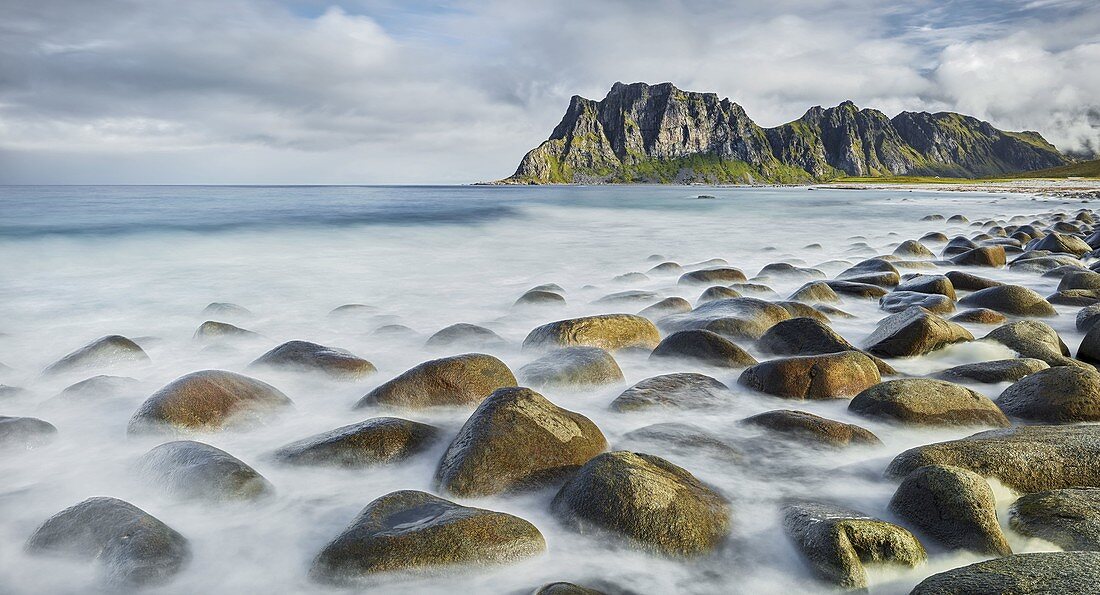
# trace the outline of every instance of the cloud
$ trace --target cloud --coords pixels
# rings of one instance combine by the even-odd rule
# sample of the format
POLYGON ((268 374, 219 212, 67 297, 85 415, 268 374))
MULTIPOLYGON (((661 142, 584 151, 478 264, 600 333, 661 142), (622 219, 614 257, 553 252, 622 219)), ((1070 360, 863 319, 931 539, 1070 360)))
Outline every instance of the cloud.
POLYGON ((684 88, 717 92, 739 102, 763 126, 794 119, 813 104, 835 104, 847 98, 891 113, 905 109, 953 109, 977 115, 1003 127, 1038 130, 1065 150, 1099 147, 1100 77, 1091 67, 1100 55, 1100 9, 1092 2, 1042 0, 1025 4, 996 0, 972 3, 882 2, 875 0, 775 0, 765 3, 733 3, 708 0, 560 0, 551 4, 497 0, 437 2, 278 0, 9 0, 0 27, 0 182, 322 183, 465 182, 503 177, 511 172, 522 153, 547 136, 573 93, 600 98, 613 81, 671 81, 684 88))

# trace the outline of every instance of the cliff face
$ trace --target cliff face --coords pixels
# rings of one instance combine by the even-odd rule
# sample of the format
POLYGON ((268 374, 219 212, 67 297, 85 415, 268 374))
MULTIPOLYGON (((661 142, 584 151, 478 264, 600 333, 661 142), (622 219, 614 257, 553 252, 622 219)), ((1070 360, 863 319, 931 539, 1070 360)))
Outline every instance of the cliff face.
POLYGON ((950 113, 935 114, 904 112, 892 119, 877 110, 859 109, 849 101, 833 108, 814 107, 798 120, 767 130, 755 124, 739 105, 714 94, 681 91, 668 82, 657 85, 616 83, 601 102, 573 96, 565 115, 548 140, 526 154, 508 183, 697 182, 720 183, 801 182, 845 176, 932 175, 967 177, 1032 170, 1066 164, 1070 162, 1036 132, 1006 133, 973 118, 950 113))

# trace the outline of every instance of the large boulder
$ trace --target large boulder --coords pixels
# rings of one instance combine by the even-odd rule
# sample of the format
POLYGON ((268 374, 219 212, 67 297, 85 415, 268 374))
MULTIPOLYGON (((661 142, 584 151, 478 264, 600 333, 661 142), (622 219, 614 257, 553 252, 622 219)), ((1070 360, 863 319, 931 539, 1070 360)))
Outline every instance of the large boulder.
POLYGON ((1017 418, 1046 423, 1063 423, 1100 421, 1100 373, 1093 369, 1064 366, 1059 366, 1039 371, 1019 380, 1004 390, 997 400, 997 404, 1004 412, 1017 418))
POLYGON ((538 555, 547 549, 545 540, 536 527, 526 520, 509 514, 465 506, 420 491, 402 490, 379 497, 366 506, 345 530, 322 549, 313 562, 310 574, 315 580, 337 584, 353 582, 379 572, 428 570, 463 565, 486 565, 508 563, 538 555))
POLYGON ((43 375, 51 375, 97 367, 105 367, 128 362, 148 362, 149 358, 139 345, 130 339, 119 335, 110 335, 98 339, 68 354, 49 366, 43 371, 43 375))
POLYGON ((539 327, 531 331, 523 342, 523 348, 555 348, 571 346, 584 346, 597 347, 611 351, 628 348, 653 349, 660 341, 660 334, 652 322, 642 316, 627 314, 606 314, 557 321, 539 327))
POLYGON ((892 252, 893 255, 904 258, 908 258, 931 259, 935 257, 934 253, 925 246, 919 241, 910 239, 903 242, 892 252))
POLYGON ((786 505, 782 511, 783 524, 785 532, 819 578, 845 589, 864 589, 869 585, 864 561, 908 567, 915 567, 926 559, 926 552, 916 537, 903 527, 868 516, 860 512, 829 504, 798 502, 786 505))
POLYGON ((732 395, 727 386, 712 377, 696 373, 674 373, 651 377, 643 380, 628 388, 611 402, 610 408, 615 411, 623 412, 657 408, 692 409, 718 406, 729 403, 732 395))
POLYGON ((882 443, 874 433, 859 426, 829 419, 806 412, 793 410, 774 410, 752 416, 742 420, 743 424, 764 428, 771 432, 802 442, 833 447, 842 447, 854 445, 881 445, 882 443))
POLYGON ((690 312, 663 318, 660 322, 661 329, 671 332, 696 329, 710 330, 731 339, 743 339, 756 340, 775 324, 791 317, 788 311, 779 305, 756 298, 743 297, 717 300, 701 305, 690 312))
POLYGON ((937 426, 968 425, 1007 427, 1010 423, 1003 413, 989 398, 966 387, 946 381, 926 378, 903 378, 884 382, 868 388, 855 396, 849 404, 848 410, 864 417, 883 419, 900 423, 937 426))
POLYGON ((1014 382, 1026 376, 1049 368, 1048 364, 1038 359, 1021 357, 1017 358, 980 362, 961 365, 946 369, 935 374, 936 378, 953 382, 967 382, 990 383, 1014 382))
POLYGON ((836 292, 828 283, 821 281, 814 281, 805 284, 789 296, 790 300, 809 303, 835 303, 841 301, 836 292))
POLYGON ((347 380, 357 380, 376 372, 375 366, 370 362, 342 349, 325 346, 310 342, 296 340, 284 343, 270 350, 252 362, 249 366, 300 370, 321 373, 336 379, 347 380))
POLYGON ((565 484, 553 499, 551 507, 556 516, 570 526, 582 532, 599 531, 623 535, 645 548, 670 556, 691 556, 708 552, 716 548, 726 537, 730 524, 730 507, 725 499, 685 470, 661 458, 645 454, 617 451, 599 455, 588 462, 565 484))
POLYGON ((533 289, 526 292, 517 299, 513 306, 564 306, 566 303, 566 299, 558 293, 550 291, 533 289))
POLYGON ((942 275, 924 274, 918 274, 904 280, 896 287, 895 291, 906 291, 930 294, 936 294, 945 296, 949 298, 953 301, 957 298, 955 290, 951 280, 946 276, 942 275))
POLYGON ((1082 308, 1078 312, 1075 318, 1075 326, 1078 331, 1086 333, 1096 326, 1100 319, 1100 303, 1096 303, 1082 308))
POLYGON ((1079 257, 1093 250, 1084 240, 1076 236, 1061 233, 1054 231, 1045 236, 1030 243, 1027 247, 1028 250, 1045 250, 1053 253, 1068 254, 1079 257))
POLYGON ((440 460, 436 473, 436 480, 441 489, 462 497, 476 497, 543 486, 564 477, 606 449, 608 443, 599 428, 585 416, 559 407, 530 389, 517 387, 497 390, 480 404, 458 433, 440 460))
POLYGON ((250 424, 259 421, 273 413, 292 405, 291 400, 273 386, 252 378, 231 372, 218 370, 206 370, 185 375, 173 381, 150 396, 133 415, 128 426, 128 433, 173 429, 181 430, 214 431, 231 425, 250 424))
POLYGON ((889 504, 890 509, 900 517, 947 548, 967 550, 997 556, 1011 555, 1012 551, 999 525, 994 493, 985 479, 969 470, 951 466, 931 465, 916 469, 904 478, 889 504))
MULTIPOLYGON (((857 281, 853 279, 847 280, 831 280, 822 282, 837 294, 864 299, 879 299, 888 293, 888 290, 875 284, 857 281)), ((805 298, 792 296, 791 299, 798 299, 802 300, 805 298)))
POLYGON ((1074 366, 1091 368, 1090 365, 1068 357, 1071 352, 1053 328, 1043 322, 1026 320, 1009 323, 995 329, 986 335, 983 339, 997 342, 1016 352, 1021 356, 1042 360, 1050 366, 1074 366))
POLYGON ((613 355, 603 349, 595 347, 578 347, 565 348, 553 351, 525 365, 518 370, 518 375, 524 384, 538 387, 559 386, 595 386, 620 382, 625 378, 613 355))
POLYGON ((393 417, 377 417, 305 438, 283 446, 275 452, 275 457, 282 462, 298 465, 333 466, 347 468, 361 468, 398 462, 425 450, 440 438, 441 432, 436 426, 393 417))
POLYGON ((693 309, 690 302, 680 297, 669 297, 643 309, 637 314, 650 319, 657 319, 674 314, 679 314, 689 312, 693 309))
POLYGON ((828 354, 782 358, 766 361, 746 369, 738 379, 739 384, 775 396, 797 399, 817 399, 848 398, 879 382, 881 378, 876 362, 863 353, 851 351, 828 354))
POLYGON ((881 357, 908 357, 922 355, 959 342, 972 341, 975 337, 968 331, 959 325, 944 319, 919 307, 915 307, 889 316, 880 321, 875 330, 867 338, 864 343, 869 353, 881 357))
POLYGON ((428 349, 448 349, 452 348, 471 349, 494 349, 503 347, 507 345, 507 341, 491 330, 482 326, 468 323, 456 323, 440 330, 429 337, 425 344, 428 349))
POLYGON ((1002 324, 1007 321, 1007 317, 1002 313, 986 308, 972 308, 963 311, 951 317, 950 321, 958 323, 981 324, 987 325, 1002 324))
POLYGON ((981 432, 965 438, 915 447, 903 452, 893 459, 886 471, 887 475, 901 478, 921 466, 937 464, 961 467, 975 472, 985 477, 994 477, 1011 488, 1026 493, 1076 486, 1100 487, 1100 426, 1086 425, 1065 426, 1022 426, 981 432))
POLYGON ((1022 535, 1044 539, 1068 551, 1100 551, 1100 488, 1066 488, 1023 495, 1010 508, 1010 527, 1022 535))
POLYGON ((892 313, 901 312, 912 307, 920 307, 934 313, 943 314, 955 311, 955 302, 950 298, 944 295, 909 291, 901 291, 895 290, 881 298, 879 302, 881 309, 892 313))
POLYGON ((187 564, 191 557, 190 546, 186 538, 153 516, 125 501, 108 497, 94 497, 59 512, 38 527, 25 545, 30 553, 59 555, 99 563, 104 579, 114 589, 127 590, 166 583, 187 564))
POLYGON ((717 333, 705 330, 695 329, 676 332, 663 339, 651 354, 650 359, 677 359, 688 360, 702 365, 725 368, 740 368, 756 364, 756 360, 743 349, 717 333))
POLYGON ((1100 583, 1100 552, 1046 552, 1018 554, 976 563, 939 573, 926 578, 911 591, 909 595, 1017 595, 1096 594, 1100 583))
POLYGON ((0 416, 0 448, 7 449, 26 449, 38 447, 51 441, 57 436, 57 428, 48 422, 36 418, 26 417, 0 416))
POLYGON ((963 266, 1004 267, 1007 261, 1005 247, 999 245, 995 246, 983 246, 971 249, 956 255, 951 258, 952 263, 963 266))
POLYGON ((162 444, 147 452, 139 461, 138 468, 145 477, 173 496, 186 499, 229 500, 250 500, 272 495, 274 487, 257 471, 242 461, 222 450, 201 442, 185 440, 162 444))
MULTIPOLYGON (((768 330, 757 343, 757 348, 764 352, 779 355, 816 355, 846 351, 860 351, 825 323, 815 318, 800 316, 779 323, 768 330)), ((880 373, 884 375, 897 373, 894 369, 880 359, 873 357, 880 373)))
POLYGON ((678 284, 699 285, 705 284, 708 285, 719 283, 729 284, 731 283, 748 281, 743 272, 738 269, 730 267, 714 267, 685 273, 678 280, 678 284))
POLYGON ((1086 332, 1078 349, 1077 356, 1078 360, 1095 365, 1100 365, 1100 326, 1094 326, 1086 332))
POLYGON ((209 320, 204 322, 198 327, 192 337, 199 341, 209 342, 224 339, 239 339, 260 338, 259 334, 228 323, 209 320))
POLYGON ((375 388, 356 403, 356 408, 379 405, 413 408, 421 408, 437 406, 463 406, 476 405, 498 388, 517 386, 517 381, 510 369, 500 360, 490 355, 472 353, 431 360, 420 364, 375 388))
POLYGON ((961 298, 958 304, 973 307, 983 307, 991 309, 1007 314, 1017 316, 1049 317, 1056 316, 1057 312, 1049 302, 1033 290, 1019 285, 1003 285, 980 290, 961 298))
POLYGON ((1100 290, 1100 274, 1093 271, 1085 270, 1072 270, 1063 275, 1057 289, 1058 291, 1069 290, 1100 290))
POLYGON ((945 277, 951 282, 955 290, 974 291, 1003 285, 1003 283, 995 280, 982 277, 969 273, 961 271, 950 271, 945 273, 945 277))
POLYGON ((722 464, 737 464, 743 460, 742 452, 728 440, 704 428, 690 423, 672 422, 663 422, 642 427, 623 434, 616 450, 653 451, 664 457, 681 458, 694 462, 701 456, 707 457, 722 464))

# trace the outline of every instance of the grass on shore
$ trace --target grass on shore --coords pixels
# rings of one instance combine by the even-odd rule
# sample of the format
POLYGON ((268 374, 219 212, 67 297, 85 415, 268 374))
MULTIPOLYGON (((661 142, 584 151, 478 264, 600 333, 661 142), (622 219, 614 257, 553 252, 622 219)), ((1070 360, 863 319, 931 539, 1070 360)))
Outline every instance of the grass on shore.
POLYGON ((1042 179, 1057 180, 1071 178, 1079 178, 1100 179, 1100 159, 1096 159, 1047 169, 1005 175, 996 177, 976 178, 961 178, 926 176, 894 176, 872 177, 840 177, 829 180, 829 183, 878 183, 901 184, 938 184, 953 185, 995 182, 1007 182, 1025 179, 1042 179))

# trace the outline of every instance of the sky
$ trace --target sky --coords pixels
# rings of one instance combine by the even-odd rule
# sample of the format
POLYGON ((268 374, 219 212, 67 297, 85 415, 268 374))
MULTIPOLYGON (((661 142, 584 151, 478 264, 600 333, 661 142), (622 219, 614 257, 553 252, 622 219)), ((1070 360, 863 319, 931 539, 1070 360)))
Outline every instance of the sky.
POLYGON ((614 82, 672 82, 682 89, 713 92, 741 104, 757 123, 768 127, 798 118, 812 105, 832 106, 849 99, 892 115, 904 110, 960 111, 1012 130, 1037 130, 1064 151, 1100 152, 1100 0, 905 0, 775 0, 753 1, 683 0, 453 0, 4 0, 0 26, 0 184, 448 184, 500 179, 511 174, 525 152, 545 139, 560 119, 572 94, 601 99, 614 82))

